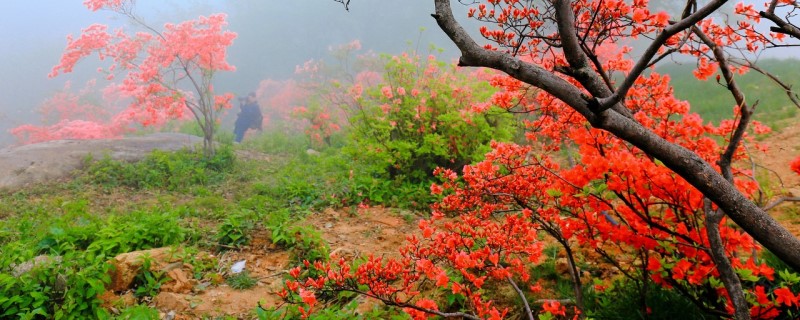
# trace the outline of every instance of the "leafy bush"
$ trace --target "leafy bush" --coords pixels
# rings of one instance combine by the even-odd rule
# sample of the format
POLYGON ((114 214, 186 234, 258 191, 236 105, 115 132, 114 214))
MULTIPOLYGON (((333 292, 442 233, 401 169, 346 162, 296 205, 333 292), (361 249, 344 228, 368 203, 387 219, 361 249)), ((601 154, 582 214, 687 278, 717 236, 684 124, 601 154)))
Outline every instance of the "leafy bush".
POLYGON ((684 296, 674 290, 664 288, 648 282, 646 289, 642 290, 641 285, 626 280, 614 283, 611 287, 601 292, 590 290, 585 294, 586 314, 588 318, 595 319, 696 319, 717 319, 714 315, 707 314, 684 296), (644 293, 647 310, 643 310, 641 298, 644 293))
POLYGON ((120 186, 145 189, 160 188, 171 190, 181 190, 198 185, 203 186, 219 182, 224 178, 223 173, 230 171, 235 159, 234 151, 229 147, 219 149, 214 156, 206 158, 202 153, 189 151, 167 152, 155 150, 143 160, 135 163, 126 163, 113 160, 107 157, 93 163, 91 158, 88 159, 87 178, 92 182, 110 187, 120 186))
POLYGON ((312 227, 300 224, 290 210, 286 209, 276 211, 266 218, 266 227, 270 231, 272 242, 287 249, 291 250, 294 262, 300 262, 305 260, 310 261, 327 260, 329 251, 328 245, 317 230, 312 227))
POLYGON ((318 208, 352 206, 360 204, 382 205, 401 208, 424 209, 435 199, 429 192, 430 182, 413 182, 400 179, 392 179, 380 168, 361 161, 354 161, 348 156, 340 153, 338 149, 329 149, 316 156, 303 154, 291 159, 270 176, 270 180, 254 183, 253 192, 281 206, 291 205, 318 208))
POLYGON ((306 138, 299 134, 294 134, 288 133, 284 130, 275 129, 266 131, 252 139, 245 140, 242 144, 245 148, 254 149, 269 154, 301 154, 311 147, 306 138))
POLYGON ((37 264, 30 270, 17 275, 12 274, 5 270, 0 270, 0 312, 0 318, 14 318, 23 319, 44 318, 66 319, 79 318, 96 318, 107 317, 107 312, 99 306, 101 302, 97 295, 105 291, 105 284, 110 281, 107 275, 108 266, 101 260, 93 259, 83 255, 70 253, 64 256, 60 260, 52 259, 48 262, 41 264, 37 264))
POLYGON ((157 295, 162 284, 168 280, 164 273, 159 271, 152 271, 152 258, 147 255, 141 256, 141 267, 139 273, 135 276, 133 284, 135 288, 134 295, 137 297, 153 297, 157 295))
POLYGON ((491 105, 491 96, 497 91, 486 81, 476 81, 476 78, 489 78, 488 73, 471 75, 457 71, 455 66, 436 60, 431 56, 426 62, 416 55, 382 56, 384 82, 364 89, 362 94, 356 90, 355 102, 347 112, 353 125, 350 137, 351 143, 346 150, 356 159, 371 161, 381 166, 393 177, 401 176, 410 181, 427 181, 435 168, 442 167, 460 171, 463 166, 483 158, 484 154, 490 150, 489 143, 494 140, 509 141, 516 131, 512 115, 502 109, 491 105))
POLYGON ((159 212, 137 211, 125 216, 111 216, 101 223, 72 222, 66 217, 61 218, 50 228, 48 233, 38 242, 37 248, 39 252, 60 254, 74 250, 85 250, 95 255, 108 257, 127 252, 171 245, 180 243, 184 238, 185 230, 179 225, 176 214, 169 212, 159 212))
MULTIPOLYGON (((101 302, 98 298, 109 281, 107 259, 120 253, 181 243, 185 232, 178 222, 178 212, 158 209, 132 212, 126 215, 111 215, 105 218, 97 217, 90 212, 87 201, 79 199, 56 204, 61 211, 56 218, 48 218, 45 212, 24 212, 17 217, 2 221, 4 225, 30 225, 20 230, 18 236, 0 245, 0 303, 0 318, 31 318, 38 317, 61 319, 84 318, 108 318, 107 312, 99 306, 101 302), (35 221, 40 225, 33 225, 30 221, 35 221)), ((140 275, 143 293, 154 293, 153 281, 148 281, 147 275, 140 275)))
MULTIPOLYGON (((377 319, 400 320, 406 320, 411 318, 407 314, 396 310, 388 309, 377 306, 371 310, 366 312, 357 310, 359 305, 357 300, 350 300, 349 303, 342 305, 334 305, 312 314, 307 318, 311 320, 358 320, 377 319)), ((285 319, 290 320, 303 319, 295 306, 289 306, 289 307, 266 309, 259 307, 255 309, 257 317, 261 320, 274 319, 285 319)))
POLYGON ((252 220, 253 212, 242 211, 229 215, 218 228, 217 237, 218 242, 220 245, 237 247, 242 245, 246 245, 249 241, 249 233, 255 226, 252 220))

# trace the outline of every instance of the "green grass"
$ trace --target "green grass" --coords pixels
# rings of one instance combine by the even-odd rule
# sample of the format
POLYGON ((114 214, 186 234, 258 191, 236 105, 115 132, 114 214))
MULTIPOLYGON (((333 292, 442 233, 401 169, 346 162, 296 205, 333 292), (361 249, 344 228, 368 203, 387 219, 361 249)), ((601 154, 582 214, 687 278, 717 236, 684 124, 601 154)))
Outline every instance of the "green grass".
MULTIPOLYGON (((327 258, 329 250, 319 231, 304 222, 305 217, 322 208, 352 206, 363 202, 409 208, 424 207, 431 201, 427 185, 412 185, 386 180, 367 164, 350 161, 334 147, 312 156, 306 153, 307 142, 281 133, 268 133, 238 147, 245 156, 237 159, 237 151, 229 146, 220 147, 218 156, 208 159, 192 151, 166 152, 156 151, 138 163, 126 163, 104 158, 87 160, 86 169, 68 183, 38 185, 13 192, 0 193, 0 311, 0 319, 11 318, 149 318, 153 311, 143 305, 159 292, 165 276, 154 270, 143 271, 138 277, 134 289, 141 305, 121 310, 115 315, 100 307, 99 295, 109 280, 107 260, 121 253, 166 246, 181 247, 176 252, 180 260, 193 266, 193 278, 201 282, 216 279, 219 268, 217 259, 197 254, 204 252, 218 253, 248 245, 254 231, 267 230, 275 247, 289 251, 293 265, 327 258), (18 266, 38 256, 51 257, 22 275, 13 274, 18 266), (60 257, 60 262, 53 263, 52 257, 60 257)), ((352 310, 345 308, 322 312, 332 318, 351 319, 352 310)), ((233 277, 230 285, 245 288, 251 281, 233 277)), ((393 312, 391 317, 405 318, 393 312)))
POLYGON ((232 288, 238 290, 243 290, 248 289, 253 287, 258 283, 257 279, 253 278, 247 271, 243 271, 243 272, 230 276, 226 279, 226 283, 232 288))
MULTIPOLYGON (((697 80, 692 73, 695 67, 692 63, 670 64, 657 68, 658 72, 669 74, 677 98, 689 101, 691 105, 691 112, 697 113, 702 116, 704 120, 717 124, 720 120, 732 118, 735 103, 729 91, 712 77, 706 81, 697 80)), ((784 90, 766 77, 753 70, 744 75, 736 75, 736 81, 743 91, 749 104, 753 105, 757 103, 754 119, 770 126, 774 129, 780 129, 788 124, 783 120, 795 117, 799 109, 791 103, 784 90)), ((800 61, 791 60, 765 59, 758 62, 761 68, 775 75, 786 83, 800 90, 800 61)))
MULTIPOLYGON (((109 281, 107 260, 121 253, 167 246, 182 247, 181 260, 194 266, 194 278, 205 282, 218 268, 214 259, 196 256, 199 251, 216 252, 220 244, 230 247, 245 245, 252 231, 257 229, 284 230, 292 236, 282 246, 293 253, 297 261, 327 258, 327 246, 315 231, 295 224, 311 211, 302 208, 285 209, 293 196, 276 191, 270 197, 259 193, 259 186, 271 180, 268 173, 281 171, 290 161, 280 158, 276 161, 236 160, 233 150, 222 148, 216 158, 206 159, 192 152, 155 152, 139 163, 123 163, 105 159, 93 162, 71 183, 41 185, 11 193, 0 193, 0 282, 0 318, 109 318, 109 311, 101 308, 98 296, 109 281), (42 261, 20 274, 19 266, 30 262, 38 255, 42 261)), ((140 299, 156 295, 164 278, 159 273, 147 271, 140 274, 134 289, 140 299)), ((121 311, 120 318, 136 318, 152 314, 145 307, 135 307, 121 311)))

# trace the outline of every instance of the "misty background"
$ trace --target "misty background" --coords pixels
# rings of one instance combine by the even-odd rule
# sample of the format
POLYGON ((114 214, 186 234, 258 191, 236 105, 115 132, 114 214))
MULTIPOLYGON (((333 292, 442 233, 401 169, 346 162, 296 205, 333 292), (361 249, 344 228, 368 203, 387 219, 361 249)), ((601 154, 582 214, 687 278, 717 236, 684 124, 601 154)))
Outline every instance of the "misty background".
MULTIPOLYGON (((180 22, 201 16, 225 11, 228 15, 229 29, 239 34, 229 50, 229 62, 238 68, 235 72, 221 72, 215 78, 216 91, 243 95, 256 89, 260 81, 267 79, 284 79, 292 76, 296 67, 311 59, 322 59, 328 57, 329 48, 358 39, 364 49, 380 53, 398 53, 418 47, 422 50, 433 44, 443 49, 442 59, 454 59, 458 57, 458 51, 438 27, 430 14, 434 11, 432 0, 352 0, 348 11, 339 3, 329 0, 238 0, 234 1, 212 0, 141 0, 136 2, 136 13, 149 24, 158 28, 166 22, 180 22)), ((0 39, 4 40, 5 48, 0 51, 0 148, 13 144, 15 139, 7 130, 23 124, 39 124, 40 116, 36 111, 42 102, 63 88, 67 81, 72 82, 72 89, 78 91, 89 79, 97 79, 99 89, 108 84, 96 70, 100 65, 95 55, 81 61, 73 72, 50 79, 46 76, 58 62, 66 45, 66 35, 78 37, 82 29, 94 23, 107 24, 111 30, 121 27, 131 27, 126 17, 107 11, 90 12, 80 0, 0 1, 0 39)), ((478 23, 466 18, 466 7, 453 0, 456 16, 467 29, 477 33, 478 23)), ((770 50, 768 55, 780 57, 794 57, 796 50, 770 50)), ((660 7, 669 2, 651 1, 660 7)), ((759 1, 749 0, 744 2, 760 5, 759 1)))

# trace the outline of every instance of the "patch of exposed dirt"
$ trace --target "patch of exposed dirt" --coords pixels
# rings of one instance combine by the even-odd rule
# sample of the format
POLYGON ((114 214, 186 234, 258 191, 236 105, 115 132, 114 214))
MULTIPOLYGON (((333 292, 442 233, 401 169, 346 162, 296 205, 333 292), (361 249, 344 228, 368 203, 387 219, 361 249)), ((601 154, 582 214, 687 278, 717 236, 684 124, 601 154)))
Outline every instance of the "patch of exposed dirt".
MULTIPOLYGON (((772 189, 775 195, 773 198, 786 197, 800 197, 800 176, 790 170, 790 162, 800 155, 800 124, 789 125, 760 142, 768 147, 766 153, 754 152, 754 159, 758 165, 769 171, 768 179, 773 184, 772 189)), ((800 202, 785 202, 769 212, 796 236, 800 237, 800 202)), ((797 122, 797 119, 791 121, 797 122)))
MULTIPOLYGON (((271 243, 269 231, 257 229, 251 236, 250 244, 238 250, 228 250, 217 255, 207 252, 199 252, 192 258, 207 261, 209 257, 216 259, 216 272, 202 280, 193 279, 194 267, 189 262, 192 257, 181 256, 180 250, 165 248, 148 250, 147 254, 154 258, 152 270, 163 270, 168 279, 162 286, 159 294, 151 299, 138 302, 154 306, 163 314, 174 314, 176 319, 195 319, 205 317, 232 316, 241 319, 253 319, 256 306, 272 307, 277 306, 282 302, 276 293, 283 289, 283 278, 290 264, 290 254, 271 243), (225 277, 230 275, 230 268, 235 262, 245 260, 248 273, 258 281, 252 289, 236 290, 225 283, 225 277)), ((310 216, 306 222, 320 232, 331 248, 331 254, 348 257, 371 254, 389 256, 397 255, 397 248, 404 244, 406 236, 418 230, 413 222, 419 218, 408 212, 404 213, 398 210, 379 207, 352 210, 348 208, 338 210, 328 209, 310 216)), ((101 296, 105 307, 113 311, 138 303, 132 291, 123 286, 113 288, 101 296)), ((130 261, 134 266, 126 265, 118 268, 128 273, 136 273, 135 259, 127 256, 142 256, 145 252, 122 254, 119 260, 130 261)), ((364 299, 361 304, 366 312, 378 303, 364 299)))
POLYGON ((348 208, 339 210, 327 209, 310 217, 307 221, 319 231, 330 246, 332 255, 345 256, 372 255, 379 256, 394 256, 398 254, 397 249, 405 243, 406 236, 419 230, 413 222, 420 219, 409 212, 402 212, 398 210, 379 207, 360 208, 354 212, 348 208))
POLYGON ((258 230, 252 236, 250 245, 237 251, 226 251, 218 256, 218 269, 220 277, 194 286, 190 292, 178 290, 163 290, 153 300, 154 305, 164 312, 174 311, 178 315, 175 319, 193 319, 205 316, 234 316, 240 318, 252 318, 254 309, 260 304, 265 307, 275 307, 281 302, 276 293, 283 289, 283 275, 289 264, 289 252, 277 249, 272 245, 268 231, 258 230), (246 261, 245 270, 258 281, 253 288, 242 290, 234 289, 225 283, 221 276, 230 276, 230 267, 235 263, 242 260, 246 261))
POLYGON ((768 147, 767 153, 755 153, 754 157, 757 163, 771 171, 770 179, 777 182, 782 182, 784 190, 796 196, 800 196, 800 175, 791 171, 789 165, 792 160, 800 156, 800 124, 788 126, 760 142, 768 147))

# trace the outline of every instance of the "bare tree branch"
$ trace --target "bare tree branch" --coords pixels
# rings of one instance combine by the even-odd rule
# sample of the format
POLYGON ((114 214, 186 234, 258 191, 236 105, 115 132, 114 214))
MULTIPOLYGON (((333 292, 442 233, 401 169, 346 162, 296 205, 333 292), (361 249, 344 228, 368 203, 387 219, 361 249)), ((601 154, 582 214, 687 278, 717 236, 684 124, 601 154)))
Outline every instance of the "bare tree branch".
POLYGON ((752 109, 745 100, 745 97, 734 78, 727 59, 721 47, 718 45, 697 27, 692 27, 692 32, 697 35, 700 40, 712 50, 715 59, 719 65, 721 73, 727 85, 726 86, 731 93, 739 109, 741 115, 737 125, 724 152, 720 158, 718 164, 722 172, 723 177, 731 183, 733 183, 733 175, 731 171, 731 165, 732 159, 743 138, 750 120, 753 113, 752 109))
POLYGON ((800 108, 800 103, 798 95, 792 90, 792 86, 784 82, 776 76, 760 67, 751 61, 747 60, 744 65, 748 67, 765 76, 774 82, 784 90, 787 96, 792 102, 796 107, 800 108))
MULTIPOLYGON (((706 231, 709 240, 710 250, 709 250, 734 307, 734 318, 738 320, 746 320, 750 319, 749 305, 744 295, 740 279, 733 268, 728 257, 720 234, 719 225, 725 214, 721 209, 714 210, 710 199, 704 198, 704 204, 706 231)), ((697 27, 693 26, 691 30, 707 47, 711 48, 715 59, 719 65, 722 75, 739 109, 741 116, 726 148, 717 163, 719 166, 723 176, 732 186, 734 179, 731 167, 732 159, 742 140, 753 111, 747 103, 743 94, 734 78, 724 52, 719 46, 697 27)))
POLYGON ((787 21, 782 19, 775 14, 775 9, 776 9, 778 0, 772 0, 769 6, 767 11, 763 11, 759 12, 760 17, 770 20, 777 25, 772 27, 769 30, 773 32, 786 34, 796 39, 800 39, 800 29, 799 29, 787 21))
POLYGON ((334 0, 334 2, 342 3, 346 11, 349 11, 349 6, 350 0, 334 0))
POLYGON ((588 107, 588 98, 583 93, 570 83, 548 71, 538 66, 523 62, 516 58, 498 51, 485 50, 473 40, 453 16, 449 1, 443 0, 436 0, 436 13, 432 15, 440 26, 461 51, 462 55, 458 61, 458 66, 474 66, 487 67, 502 71, 517 79, 549 92, 561 100, 569 104, 585 117, 591 121, 596 118, 594 114, 588 107))
POLYGON ((763 211, 768 211, 779 205, 784 202, 800 202, 800 197, 782 197, 770 203, 763 207, 763 211))
POLYGON ((716 0, 709 3, 683 19, 668 26, 660 33, 656 37, 635 65, 623 82, 611 96, 596 99, 598 104, 596 111, 601 112, 612 107, 623 99, 636 80, 650 63, 651 59, 655 56, 663 45, 670 37, 690 28, 703 19, 707 17, 721 7, 728 0, 716 0))
POLYGON ((523 305, 529 320, 534 320, 533 312, 532 311, 526 297, 524 293, 518 286, 510 276, 507 279, 523 303, 523 305))
POLYGON ((586 55, 581 47, 576 31, 574 13, 571 6, 572 1, 568 0, 556 0, 554 3, 556 12, 558 32, 561 37, 561 42, 564 54, 570 66, 570 72, 593 96, 607 96, 612 93, 605 83, 591 67, 589 59, 586 55))
POLYGON ((707 197, 704 200, 706 231, 711 249, 710 253, 716 265, 721 278, 734 306, 734 319, 739 320, 746 320, 750 319, 749 304, 745 298, 741 283, 725 252, 719 228, 719 225, 724 214, 721 210, 713 210, 711 202, 707 197))

